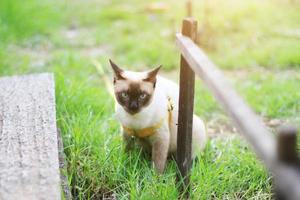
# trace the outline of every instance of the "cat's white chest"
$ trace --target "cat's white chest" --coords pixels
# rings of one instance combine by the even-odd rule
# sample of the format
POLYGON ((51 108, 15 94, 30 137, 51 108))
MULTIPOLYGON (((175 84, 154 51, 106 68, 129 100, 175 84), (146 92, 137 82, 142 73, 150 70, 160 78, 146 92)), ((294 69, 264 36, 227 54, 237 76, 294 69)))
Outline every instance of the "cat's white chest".
POLYGON ((116 117, 120 122, 123 126, 129 127, 135 129, 140 129, 148 127, 150 127, 156 124, 167 116, 168 108, 168 101, 167 97, 165 93, 159 89, 158 88, 153 97, 153 98, 152 102, 148 106, 144 108, 138 113, 134 115, 128 114, 125 110, 121 105, 117 104, 116 107, 116 117))
POLYGON ((123 126, 129 127, 135 129, 141 129, 146 127, 147 125, 151 123, 151 118, 147 112, 142 111, 134 115, 131 115, 124 110, 119 104, 116 109, 116 117, 123 126))

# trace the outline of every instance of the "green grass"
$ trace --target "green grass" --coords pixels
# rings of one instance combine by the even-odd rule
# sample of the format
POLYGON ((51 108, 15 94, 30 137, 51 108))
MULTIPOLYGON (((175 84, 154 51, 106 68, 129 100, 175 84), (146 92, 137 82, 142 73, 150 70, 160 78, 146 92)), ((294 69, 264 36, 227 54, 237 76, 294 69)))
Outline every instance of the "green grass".
POLYGON ((45 35, 51 31, 54 28, 59 24, 57 23, 61 18, 63 16, 58 13, 62 11, 61 4, 58 0, 55 4, 48 0, 42 2, 35 0, 29 0, 25 3, 20 0, 15 0, 11 1, 7 0, 0 0, 0 35, 1 41, 13 41, 17 39, 23 39, 39 34, 45 34, 45 35))
MULTIPOLYGON (((92 65, 93 58, 99 60, 104 67, 108 67, 108 58, 112 58, 118 63, 131 69, 137 70, 146 69, 162 64, 165 73, 176 80, 178 76, 179 53, 174 43, 176 31, 180 30, 181 21, 184 16, 184 4, 180 2, 166 1, 168 9, 161 12, 151 12, 146 9, 148 2, 134 0, 126 1, 85 1, 81 0, 69 1, 45 1, 31 0, 24 3, 19 0, 0 0, 0 76, 48 71, 56 74, 56 98, 58 127, 62 130, 64 144, 68 165, 68 177, 73 195, 80 199, 99 199, 104 194, 110 195, 115 194, 118 199, 177 199, 178 191, 175 181, 176 167, 174 161, 169 161, 165 175, 157 175, 152 168, 150 160, 137 150, 128 155, 123 152, 119 126, 113 116, 114 105, 92 65)), ((214 61, 222 68, 232 84, 257 113, 267 119, 278 119, 295 123, 300 123, 300 43, 298 38, 285 35, 286 31, 299 30, 300 15, 298 3, 292 4, 279 0, 275 1, 242 1, 232 0, 228 1, 214 0, 208 5, 203 1, 194 1, 196 18, 200 21, 200 44, 214 61), (208 15, 203 14, 205 6, 208 11, 208 15)), ((192 167, 191 199, 271 199, 271 181, 263 166, 243 139, 236 134, 218 134, 212 138, 196 164, 192 167)), ((196 81, 195 111, 208 123, 216 126, 229 123, 223 112, 202 82, 196 81)))
MULTIPOLYGON (((63 75, 60 75, 57 80, 57 92, 61 93, 56 101, 60 102, 58 109, 60 111, 58 117, 60 126, 64 134, 65 148, 68 160, 70 173, 69 175, 70 181, 73 185, 74 193, 81 198, 99 198, 103 192, 111 191, 117 194, 118 199, 151 199, 155 198, 166 199, 176 199, 178 192, 176 189, 175 179, 176 167, 173 161, 168 163, 168 167, 165 174, 161 176, 157 175, 152 168, 149 159, 143 157, 137 149, 129 155, 123 153, 123 151, 119 129, 110 112, 113 108, 112 104, 112 100, 104 101, 97 101, 100 99, 107 98, 107 93, 97 87, 89 85, 89 81, 85 81, 81 84, 73 84, 65 83, 63 75), (69 90, 74 91, 80 90, 80 93, 70 93, 69 90), (64 84, 68 84, 67 88, 64 84)), ((249 198, 254 196, 266 198, 270 196, 270 181, 264 169, 244 142, 239 137, 233 136, 229 136, 229 138, 218 138, 211 141, 197 163, 194 164, 192 175, 192 196, 196 199, 205 199, 214 197, 219 198, 226 197, 231 198, 238 197, 249 198)))

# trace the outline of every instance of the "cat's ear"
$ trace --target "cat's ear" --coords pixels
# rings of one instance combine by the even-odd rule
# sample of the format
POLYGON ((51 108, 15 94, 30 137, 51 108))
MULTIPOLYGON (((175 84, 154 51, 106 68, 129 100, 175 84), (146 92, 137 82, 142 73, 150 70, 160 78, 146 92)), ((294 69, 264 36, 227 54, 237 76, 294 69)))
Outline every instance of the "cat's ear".
POLYGON ((114 82, 117 80, 125 79, 122 75, 122 74, 124 71, 119 67, 110 59, 109 60, 110 64, 114 72, 114 82))
POLYGON ((160 64, 160 66, 148 72, 147 73, 147 77, 144 79, 142 80, 152 82, 154 85, 155 88, 156 78, 159 71, 162 66, 160 64))

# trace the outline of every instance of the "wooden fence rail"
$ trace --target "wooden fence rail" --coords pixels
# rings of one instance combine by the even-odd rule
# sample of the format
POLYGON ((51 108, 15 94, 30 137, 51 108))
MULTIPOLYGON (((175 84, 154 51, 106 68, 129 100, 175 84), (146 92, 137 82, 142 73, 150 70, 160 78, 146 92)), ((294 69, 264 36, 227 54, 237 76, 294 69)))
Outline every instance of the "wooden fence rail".
MULTIPOLYGON (((274 181, 276 189, 276 197, 282 199, 282 198, 291 199, 300 199, 300 167, 296 149, 296 129, 291 127, 283 129, 279 132, 279 136, 277 140, 267 129, 260 118, 256 115, 230 85, 222 73, 210 60, 206 55, 194 42, 195 38, 191 38, 191 35, 195 35, 196 33, 185 34, 186 27, 192 27, 197 22, 190 18, 183 19, 182 34, 176 34, 176 42, 181 54, 181 58, 185 61, 181 63, 181 68, 189 68, 195 72, 199 76, 212 92, 218 101, 229 115, 239 130, 246 138, 253 147, 259 158, 263 161, 274 177, 274 181)), ((184 147, 181 141, 191 137, 191 130, 185 130, 181 127, 189 127, 191 122, 188 119, 194 114, 191 112, 187 113, 179 109, 178 125, 178 158, 177 162, 181 176, 184 177, 184 186, 189 186, 189 172, 190 164, 187 169, 182 167, 186 163, 190 163, 190 154, 184 151, 190 151, 190 148, 184 147), (188 157, 179 157, 184 155, 188 155, 188 157)), ((179 108, 183 104, 190 104, 192 100, 186 100, 182 94, 188 94, 194 90, 194 86, 186 87, 186 83, 181 80, 193 80, 194 73, 185 73, 181 70, 180 81, 180 103, 179 108)))

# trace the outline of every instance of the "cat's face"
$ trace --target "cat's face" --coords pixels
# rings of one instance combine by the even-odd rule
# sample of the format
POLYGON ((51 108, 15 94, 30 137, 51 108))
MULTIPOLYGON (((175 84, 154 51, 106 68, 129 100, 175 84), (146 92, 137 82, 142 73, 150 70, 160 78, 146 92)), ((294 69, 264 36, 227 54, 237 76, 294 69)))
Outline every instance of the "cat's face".
POLYGON ((139 112, 150 104, 155 90, 156 76, 160 68, 160 67, 148 72, 135 72, 127 71, 123 70, 110 60, 110 63, 114 72, 114 90, 117 102, 130 114, 133 115, 139 112))

